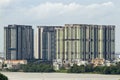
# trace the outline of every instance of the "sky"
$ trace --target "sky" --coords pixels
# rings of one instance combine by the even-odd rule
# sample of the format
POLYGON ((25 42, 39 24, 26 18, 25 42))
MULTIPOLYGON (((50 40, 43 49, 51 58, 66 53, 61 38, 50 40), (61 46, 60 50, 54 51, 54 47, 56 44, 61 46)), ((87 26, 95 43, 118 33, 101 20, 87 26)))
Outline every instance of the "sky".
POLYGON ((0 52, 3 52, 4 50, 4 26, 6 26, 10 24, 15 24, 28 25, 32 25, 35 30, 36 30, 36 26, 52 25, 56 25, 73 24, 94 24, 103 25, 101 24, 108 25, 116 25, 115 39, 116 43, 115 48, 116 48, 116 52, 120 52, 120 48, 119 50, 120 44, 120 39, 119 35, 120 27, 120 0, 0 0, 0 39, 0 52))

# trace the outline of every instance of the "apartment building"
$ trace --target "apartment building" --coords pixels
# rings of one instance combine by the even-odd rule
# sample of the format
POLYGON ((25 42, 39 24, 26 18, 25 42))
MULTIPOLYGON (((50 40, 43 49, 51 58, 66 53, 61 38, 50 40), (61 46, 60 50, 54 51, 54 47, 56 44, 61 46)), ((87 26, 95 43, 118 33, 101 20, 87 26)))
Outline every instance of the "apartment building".
POLYGON ((36 53, 40 60, 41 59, 52 60, 56 60, 64 62, 68 61, 69 62, 74 62, 79 60, 84 61, 90 61, 97 58, 98 59, 102 59, 109 60, 111 61, 115 59, 115 26, 113 25, 101 25, 83 24, 65 24, 65 26, 44 26, 38 27, 38 30, 37 35, 38 33, 37 40, 37 53, 36 53))
POLYGON ((34 51, 33 48, 34 50, 33 40, 34 36, 33 35, 33 31, 32 26, 24 25, 9 25, 5 27, 4 28, 4 49, 5 59, 8 60, 24 60, 29 59, 27 60, 32 59, 33 59, 33 55, 34 51))

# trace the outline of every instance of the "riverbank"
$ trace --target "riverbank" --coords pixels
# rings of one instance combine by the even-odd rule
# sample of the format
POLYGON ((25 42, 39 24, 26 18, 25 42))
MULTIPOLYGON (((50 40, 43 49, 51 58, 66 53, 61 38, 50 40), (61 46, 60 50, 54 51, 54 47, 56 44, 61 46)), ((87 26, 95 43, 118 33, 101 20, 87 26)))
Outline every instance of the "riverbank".
POLYGON ((96 74, 80 74, 66 73, 31 73, 17 72, 0 72, 5 75, 10 79, 8 80, 120 80, 120 75, 110 75, 96 74))

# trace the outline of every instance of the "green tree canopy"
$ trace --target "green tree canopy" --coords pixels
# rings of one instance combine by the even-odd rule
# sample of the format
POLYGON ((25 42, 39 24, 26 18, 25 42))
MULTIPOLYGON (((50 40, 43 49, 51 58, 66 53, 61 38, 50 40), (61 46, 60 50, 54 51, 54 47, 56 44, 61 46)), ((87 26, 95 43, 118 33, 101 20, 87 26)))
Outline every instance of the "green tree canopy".
POLYGON ((0 80, 8 80, 8 78, 4 75, 0 73, 0 80))

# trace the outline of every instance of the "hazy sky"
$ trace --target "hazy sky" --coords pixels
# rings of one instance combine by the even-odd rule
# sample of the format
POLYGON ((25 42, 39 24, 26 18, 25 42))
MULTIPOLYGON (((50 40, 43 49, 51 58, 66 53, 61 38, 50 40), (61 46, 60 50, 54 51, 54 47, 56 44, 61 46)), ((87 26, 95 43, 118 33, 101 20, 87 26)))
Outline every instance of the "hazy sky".
POLYGON ((33 25, 34 29, 36 29, 36 26, 41 25, 63 25, 68 23, 73 24, 71 23, 78 24, 108 24, 116 25, 116 52, 120 52, 119 45, 120 47, 120 32, 119 34, 120 28, 120 0, 0 0, 0 37, 1 35, 0 42, 0 51, 3 51, 4 43, 4 26, 6 26, 9 24, 22 24, 33 25))

